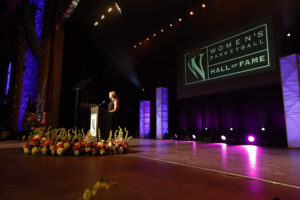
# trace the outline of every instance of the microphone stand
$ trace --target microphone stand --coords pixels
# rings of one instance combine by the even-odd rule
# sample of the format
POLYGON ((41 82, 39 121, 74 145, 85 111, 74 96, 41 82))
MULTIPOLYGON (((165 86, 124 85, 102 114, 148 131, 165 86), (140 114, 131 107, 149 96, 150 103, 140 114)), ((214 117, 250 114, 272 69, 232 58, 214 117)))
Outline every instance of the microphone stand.
POLYGON ((75 92, 76 90, 76 99, 75 112, 74 127, 77 128, 77 117, 78 103, 78 98, 79 88, 76 88, 75 92))

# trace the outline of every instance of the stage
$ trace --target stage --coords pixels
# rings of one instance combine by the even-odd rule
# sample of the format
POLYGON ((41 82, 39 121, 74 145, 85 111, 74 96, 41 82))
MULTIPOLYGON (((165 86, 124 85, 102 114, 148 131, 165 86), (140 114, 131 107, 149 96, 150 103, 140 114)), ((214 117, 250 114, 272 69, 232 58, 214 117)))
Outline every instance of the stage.
POLYGON ((243 145, 232 146, 218 143, 204 143, 185 141, 138 139, 133 139, 130 143, 128 154, 112 156, 50 157, 24 155, 21 148, 23 143, 18 141, 0 142, 0 199, 78 199, 82 195, 85 188, 91 188, 100 177, 104 177, 108 182, 115 181, 119 184, 108 191, 99 191, 95 199, 231 199, 272 199, 276 197, 280 199, 297 199, 300 195, 300 175, 299 171, 300 161, 300 149, 266 148, 257 146, 243 145))

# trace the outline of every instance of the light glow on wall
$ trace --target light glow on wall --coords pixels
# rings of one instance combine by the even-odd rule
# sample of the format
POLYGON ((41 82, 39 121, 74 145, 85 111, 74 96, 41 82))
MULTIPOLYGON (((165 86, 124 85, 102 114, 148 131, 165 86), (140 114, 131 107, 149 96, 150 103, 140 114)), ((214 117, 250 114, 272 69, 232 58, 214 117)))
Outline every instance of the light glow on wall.
POLYGON ((161 139, 162 139, 165 137, 165 133, 168 133, 168 90, 167 88, 159 87, 161 88, 156 88, 156 138, 161 139))
POLYGON ((150 129, 150 101, 140 101, 140 133, 140 137, 149 137, 150 129))
POLYGON ((5 95, 8 95, 8 93, 10 85, 11 70, 11 61, 9 64, 7 75, 6 88, 5 95))
MULTIPOLYGON (((18 130, 21 131, 22 129, 22 120, 25 114, 25 113, 29 99, 35 100, 38 90, 38 85, 39 69, 40 63, 39 59, 34 56, 30 49, 28 43, 26 46, 24 57, 24 68, 22 82, 22 87, 21 92, 19 112, 18 121, 18 130)), ((35 22, 35 30, 38 40, 41 40, 42 31, 43 23, 44 9, 46 4, 46 0, 37 0, 33 1, 29 1, 30 4, 34 4, 38 8, 35 14, 34 20, 35 22)))
POLYGON ((286 130, 287 134, 288 147, 296 148, 300 148, 300 79, 299 75, 300 65, 300 56, 296 54, 280 58, 281 76, 283 99, 285 115, 286 130))

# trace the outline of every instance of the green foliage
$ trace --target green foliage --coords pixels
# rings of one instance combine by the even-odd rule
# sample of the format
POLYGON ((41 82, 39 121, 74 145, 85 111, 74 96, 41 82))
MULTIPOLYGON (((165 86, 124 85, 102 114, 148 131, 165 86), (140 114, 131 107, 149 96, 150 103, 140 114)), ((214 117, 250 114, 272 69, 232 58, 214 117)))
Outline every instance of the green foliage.
POLYGON ((97 141, 100 142, 101 140, 101 132, 99 128, 98 129, 98 136, 97 141))
POLYGON ((117 184, 116 182, 108 183, 105 182, 103 178, 101 178, 100 181, 96 182, 93 187, 92 189, 85 189, 83 196, 81 199, 82 200, 94 200, 97 192, 100 189, 105 189, 107 190, 114 186, 118 185, 117 184))
POLYGON ((5 140, 9 138, 10 138, 11 134, 11 132, 10 131, 2 130, 0 132, 0 140, 5 140))

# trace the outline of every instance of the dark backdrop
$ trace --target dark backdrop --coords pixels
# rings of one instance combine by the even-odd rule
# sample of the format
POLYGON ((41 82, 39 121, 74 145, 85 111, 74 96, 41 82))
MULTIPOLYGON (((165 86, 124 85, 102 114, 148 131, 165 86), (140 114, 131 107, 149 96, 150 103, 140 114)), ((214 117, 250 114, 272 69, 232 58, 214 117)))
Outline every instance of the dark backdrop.
MULTIPOLYGON (((263 17, 270 15, 274 16, 274 26, 277 60, 286 53, 283 48, 284 39, 288 30, 283 21, 282 6, 284 1, 273 0, 264 2, 257 0, 244 2, 236 0, 224 1, 205 1, 207 8, 202 10, 200 1, 165 1, 160 4, 160 0, 146 3, 139 1, 120 1, 120 5, 124 11, 121 17, 107 21, 105 25, 95 28, 91 25, 95 19, 90 17, 91 13, 98 13, 91 3, 97 4, 97 0, 82 1, 66 25, 65 30, 64 58, 62 84, 64 90, 61 96, 61 113, 60 118, 61 126, 73 127, 74 105, 75 93, 72 89, 76 83, 82 79, 93 79, 94 89, 80 95, 80 101, 94 103, 107 100, 108 91, 112 89, 119 92, 121 101, 127 105, 125 110, 130 115, 127 119, 134 132, 138 130, 139 122, 139 100, 144 99, 151 100, 151 135, 154 136, 156 131, 155 118, 155 87, 167 87, 169 91, 169 130, 173 131, 186 127, 190 129, 202 130, 204 118, 209 127, 214 130, 227 129, 230 125, 237 129, 242 134, 252 131, 257 131, 263 125, 274 135, 278 134, 284 138, 285 134, 283 121, 284 119, 281 95, 279 69, 274 71, 276 78, 272 85, 262 85, 258 87, 219 93, 179 100, 177 98, 176 54, 179 46, 189 41, 203 42, 263 17), (183 23, 165 31, 146 43, 145 38, 174 22, 179 17, 183 17, 183 23), (133 45, 140 41, 145 41, 141 47, 134 49, 133 45), (188 14, 188 9, 194 9, 196 14, 191 18, 188 14), (134 83, 130 75, 138 80, 138 84, 134 83), (202 119, 200 123, 196 123, 198 118, 202 119), (169 5, 174 2, 173 6, 169 5)), ((291 37, 295 45, 298 37, 291 37)), ((249 77, 247 81, 255 81, 249 77)))
POLYGON ((179 129, 192 129, 191 131, 201 132, 206 128, 218 134, 228 132, 230 128, 233 128, 237 133, 240 142, 244 142, 243 138, 250 134, 258 134, 262 127, 266 128, 266 132, 278 140, 279 140, 281 145, 286 145, 284 113, 282 99, 281 88, 281 84, 273 84, 260 87, 224 93, 206 96, 201 96, 180 100, 178 103, 179 129))

